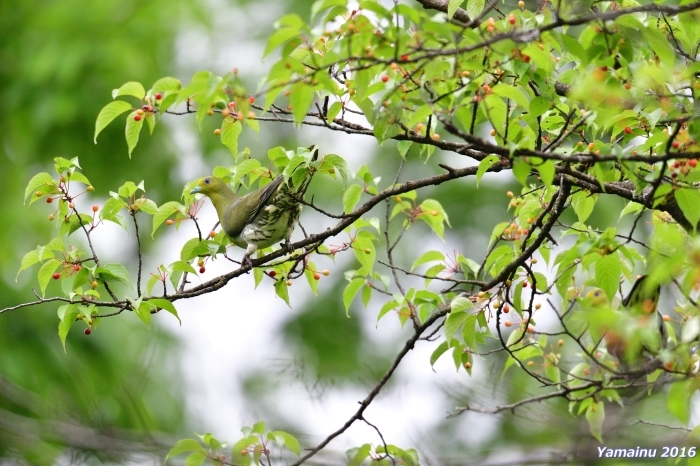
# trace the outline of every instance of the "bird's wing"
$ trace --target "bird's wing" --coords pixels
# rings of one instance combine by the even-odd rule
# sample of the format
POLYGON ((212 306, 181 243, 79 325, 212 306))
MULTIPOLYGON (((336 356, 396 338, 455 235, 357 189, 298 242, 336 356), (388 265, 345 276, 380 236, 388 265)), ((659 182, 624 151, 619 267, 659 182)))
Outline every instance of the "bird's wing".
POLYGON ((260 210, 267 202, 277 189, 284 180, 284 176, 280 175, 277 178, 261 189, 259 199, 255 206, 251 207, 249 214, 243 223, 243 227, 244 226, 251 223, 257 215, 260 210))

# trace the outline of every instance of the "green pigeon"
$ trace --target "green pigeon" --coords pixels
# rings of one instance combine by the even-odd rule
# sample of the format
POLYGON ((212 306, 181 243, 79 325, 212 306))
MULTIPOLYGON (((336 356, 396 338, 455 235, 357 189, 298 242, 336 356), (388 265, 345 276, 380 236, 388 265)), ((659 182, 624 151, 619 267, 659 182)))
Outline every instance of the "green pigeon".
POLYGON ((281 175, 263 187, 240 197, 221 179, 213 176, 199 179, 196 186, 189 192, 193 194, 200 193, 209 197, 217 212, 220 224, 233 243, 246 249, 244 263, 252 267, 251 256, 259 249, 284 241, 285 247, 289 249, 291 236, 301 211, 300 200, 310 180, 309 175, 295 191, 281 175))

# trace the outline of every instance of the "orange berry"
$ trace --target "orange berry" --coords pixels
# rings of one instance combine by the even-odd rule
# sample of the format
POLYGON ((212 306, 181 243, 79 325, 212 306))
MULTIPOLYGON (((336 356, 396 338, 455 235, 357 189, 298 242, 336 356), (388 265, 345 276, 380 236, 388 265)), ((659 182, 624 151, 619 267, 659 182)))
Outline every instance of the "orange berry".
POLYGON ((504 320, 504 324, 506 327, 510 327, 512 324, 512 322, 508 320, 506 320, 505 322, 504 320))
POLYGON ((165 225, 171 225, 173 224, 173 220, 171 219, 167 219, 165 223, 167 224, 165 225))
POLYGON ((97 212, 99 210, 99 206, 97 205, 93 205, 92 207, 92 211, 95 212, 97 212))
POLYGON ((313 277, 315 281, 316 280, 320 280, 321 276, 322 275, 318 273, 314 273, 313 277))
POLYGON ((557 346, 561 346, 560 347, 564 345, 564 341, 563 339, 559 339, 557 344, 559 345, 557 346))
POLYGON ((627 134, 631 134, 632 132, 631 126, 630 128, 629 126, 624 128, 624 132, 627 134))
POLYGON ((209 233, 209 237, 212 238, 214 238, 216 236, 216 232, 214 231, 210 231, 209 233))

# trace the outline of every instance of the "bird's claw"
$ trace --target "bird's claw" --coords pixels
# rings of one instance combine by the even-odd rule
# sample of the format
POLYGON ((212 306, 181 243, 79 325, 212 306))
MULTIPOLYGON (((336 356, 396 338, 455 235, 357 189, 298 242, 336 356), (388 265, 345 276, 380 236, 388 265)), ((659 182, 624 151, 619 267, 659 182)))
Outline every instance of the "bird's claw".
MULTIPOLYGON (((243 266, 247 266, 252 270, 253 267, 251 255, 245 254, 242 263, 243 266)), ((249 272, 250 271, 246 272, 249 273, 249 272)))

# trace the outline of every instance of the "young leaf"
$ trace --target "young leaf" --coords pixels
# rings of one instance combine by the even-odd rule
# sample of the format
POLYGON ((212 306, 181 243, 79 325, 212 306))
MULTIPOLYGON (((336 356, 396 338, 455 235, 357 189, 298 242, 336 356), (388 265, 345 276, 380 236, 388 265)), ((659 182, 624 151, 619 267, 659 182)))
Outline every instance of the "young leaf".
POLYGON ((132 110, 132 105, 125 101, 119 100, 108 103, 108 104, 103 107, 98 115, 95 125, 94 141, 95 143, 100 132, 114 120, 118 116, 127 111, 132 110))

